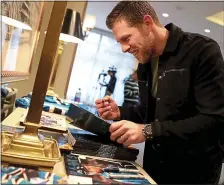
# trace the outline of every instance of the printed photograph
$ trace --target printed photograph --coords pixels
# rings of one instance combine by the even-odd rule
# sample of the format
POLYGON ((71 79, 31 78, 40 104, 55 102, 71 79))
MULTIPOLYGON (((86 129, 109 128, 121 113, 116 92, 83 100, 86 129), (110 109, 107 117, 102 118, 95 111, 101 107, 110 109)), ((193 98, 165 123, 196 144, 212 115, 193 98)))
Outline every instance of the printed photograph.
MULTIPOLYGON (((43 111, 42 112, 42 113, 40 121, 41 126, 46 128, 50 128, 50 129, 66 131, 67 129, 67 127, 66 118, 60 115, 50 113, 43 111)), ((28 112, 28 108, 26 112, 24 112, 24 113, 21 117, 20 122, 23 123, 26 119, 27 114, 28 112)))
MULTIPOLYGON (((79 176, 83 177, 83 184, 85 180, 90 182, 90 176, 92 179, 92 184, 126 184, 124 185, 131 184, 150 184, 150 183, 143 175, 133 163, 119 160, 101 159, 97 159, 93 157, 86 157, 82 155, 68 154, 64 156, 67 174, 69 175, 69 179, 74 177, 79 176), (125 172, 121 171, 118 171, 122 169, 125 172)), ((79 183, 82 184, 82 182, 79 183)))
POLYGON ((8 166, 8 167, 2 165, 1 168, 1 184, 67 184, 67 179, 61 177, 49 172, 40 171, 33 169, 24 168, 20 168, 12 166, 8 166))

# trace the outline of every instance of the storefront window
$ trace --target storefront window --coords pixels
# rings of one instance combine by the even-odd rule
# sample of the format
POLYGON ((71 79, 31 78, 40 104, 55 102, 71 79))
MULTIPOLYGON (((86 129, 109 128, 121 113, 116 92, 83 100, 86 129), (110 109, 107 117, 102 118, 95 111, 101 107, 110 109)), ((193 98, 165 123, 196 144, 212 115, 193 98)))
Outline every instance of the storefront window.
POLYGON ((99 75, 104 71, 106 74, 110 66, 111 67, 114 66, 117 70, 116 76, 117 80, 115 87, 114 92, 112 96, 118 104, 118 105, 122 105, 123 101, 123 97, 124 79, 130 75, 136 67, 136 60, 129 54, 123 53, 120 45, 113 37, 112 33, 105 32, 101 31, 94 31, 96 32, 91 32, 84 42, 78 46, 77 53, 75 59, 67 93, 67 99, 74 99, 75 94, 79 87, 82 93, 81 97, 81 101, 88 104, 93 105, 97 98, 101 98, 105 95, 106 87, 99 84, 103 79, 105 83, 108 83, 110 79, 110 75, 102 76, 99 80, 99 75))

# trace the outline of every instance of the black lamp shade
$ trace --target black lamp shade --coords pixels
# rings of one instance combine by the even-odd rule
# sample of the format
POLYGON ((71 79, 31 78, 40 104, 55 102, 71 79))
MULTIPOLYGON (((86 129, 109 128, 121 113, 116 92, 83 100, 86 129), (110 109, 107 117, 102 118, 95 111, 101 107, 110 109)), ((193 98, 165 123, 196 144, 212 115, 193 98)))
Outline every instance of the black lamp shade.
POLYGON ((61 33, 65 34, 78 38, 82 40, 84 40, 83 32, 81 22, 81 18, 80 13, 75 11, 71 9, 67 9, 66 12, 64 19, 64 21, 62 27, 61 33))

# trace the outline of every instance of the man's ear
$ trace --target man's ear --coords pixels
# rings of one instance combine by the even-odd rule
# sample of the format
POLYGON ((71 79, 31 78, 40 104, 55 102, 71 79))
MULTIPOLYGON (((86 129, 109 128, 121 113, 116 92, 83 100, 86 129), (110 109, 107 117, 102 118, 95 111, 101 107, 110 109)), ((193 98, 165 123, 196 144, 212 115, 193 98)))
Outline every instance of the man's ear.
POLYGON ((153 21, 150 15, 145 15, 143 19, 143 24, 145 24, 149 29, 151 32, 153 25, 153 21))

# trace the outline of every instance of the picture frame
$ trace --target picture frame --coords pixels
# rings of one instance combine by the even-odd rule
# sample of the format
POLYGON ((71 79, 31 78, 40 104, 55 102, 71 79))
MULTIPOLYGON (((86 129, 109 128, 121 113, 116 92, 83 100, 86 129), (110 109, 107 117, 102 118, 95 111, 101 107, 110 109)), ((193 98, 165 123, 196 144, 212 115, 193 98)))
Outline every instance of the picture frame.
POLYGON ((39 38, 40 29, 43 17, 44 3, 43 1, 3 1, 1 4, 2 8, 1 15, 1 21, 2 27, 1 33, 2 43, 1 52, 2 60, 1 64, 2 68, 1 71, 2 83, 7 83, 22 80, 28 79, 31 72, 31 69, 34 58, 37 45, 39 38))

